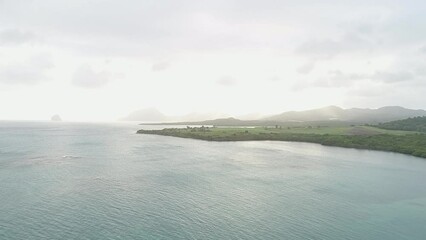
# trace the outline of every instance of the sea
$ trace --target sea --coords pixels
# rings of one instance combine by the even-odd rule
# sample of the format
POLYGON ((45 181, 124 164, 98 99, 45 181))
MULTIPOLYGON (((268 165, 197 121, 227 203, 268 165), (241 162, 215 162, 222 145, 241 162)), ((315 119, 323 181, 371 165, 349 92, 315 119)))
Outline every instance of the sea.
POLYGON ((331 240, 358 239, 363 240, 374 239, 381 240, 426 239, 426 159, 395 153, 322 146, 317 144, 273 141, 214 142, 163 136, 136 134, 137 129, 162 128, 166 126, 142 126, 135 123, 2 122, 0 124, 0 239, 59 239, 98 240, 117 239, 324 239, 331 240))

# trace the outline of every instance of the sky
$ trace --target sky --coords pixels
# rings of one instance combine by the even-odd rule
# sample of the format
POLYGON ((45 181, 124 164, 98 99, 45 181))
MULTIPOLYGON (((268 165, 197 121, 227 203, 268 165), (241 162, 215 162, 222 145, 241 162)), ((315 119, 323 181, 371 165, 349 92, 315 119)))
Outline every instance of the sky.
POLYGON ((140 109, 155 109, 172 116, 200 113, 228 114, 234 116, 249 114, 270 114, 293 110, 303 110, 333 105, 344 107, 376 108, 391 105, 426 109, 426 20, 426 1, 309 0, 214 0, 210 1, 194 0, 72 0, 0 0, 0 119, 15 120, 48 120, 54 113, 69 121, 114 121, 140 109))

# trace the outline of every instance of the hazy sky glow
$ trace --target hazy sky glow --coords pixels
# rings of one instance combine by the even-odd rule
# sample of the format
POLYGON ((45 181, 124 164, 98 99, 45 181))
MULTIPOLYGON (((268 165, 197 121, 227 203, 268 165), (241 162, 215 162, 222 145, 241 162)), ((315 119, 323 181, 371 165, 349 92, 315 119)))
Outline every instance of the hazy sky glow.
POLYGON ((0 0, 0 119, 47 119, 57 112, 65 120, 88 121, 108 121, 120 118, 137 109, 156 108, 168 115, 181 115, 193 112, 220 112, 238 115, 255 112, 274 113, 290 110, 301 110, 331 105, 346 107, 379 107, 387 105, 399 105, 411 108, 426 108, 426 18, 424 1, 339 1, 217 0, 213 1, 137 0, 108 1, 104 0, 77 0, 69 1, 47 0, 0 0))

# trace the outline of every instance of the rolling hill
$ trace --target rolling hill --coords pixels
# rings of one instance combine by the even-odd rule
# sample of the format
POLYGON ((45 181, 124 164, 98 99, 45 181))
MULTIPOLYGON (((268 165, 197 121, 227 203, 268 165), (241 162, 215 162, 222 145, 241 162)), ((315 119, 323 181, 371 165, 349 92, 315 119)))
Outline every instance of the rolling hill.
POLYGON ((298 122, 321 121, 339 121, 361 123, 367 123, 372 124, 397 120, 420 116, 426 116, 426 110, 414 110, 396 106, 389 106, 376 109, 365 109, 357 108, 345 109, 335 106, 330 106, 328 107, 304 111, 296 111, 286 112, 265 118, 263 120, 271 121, 288 122, 294 121, 298 122))
POLYGON ((420 132, 426 132, 426 117, 413 117, 415 118, 410 118, 402 120, 393 121, 385 123, 378 124, 376 127, 384 129, 393 130, 415 131, 420 132))

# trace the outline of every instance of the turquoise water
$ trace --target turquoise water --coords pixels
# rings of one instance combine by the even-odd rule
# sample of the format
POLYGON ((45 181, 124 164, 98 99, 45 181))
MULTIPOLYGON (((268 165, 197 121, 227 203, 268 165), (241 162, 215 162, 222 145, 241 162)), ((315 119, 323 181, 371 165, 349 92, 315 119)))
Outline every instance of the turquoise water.
POLYGON ((271 142, 209 142, 160 136, 134 134, 141 126, 126 124, 103 124, 0 122, 0 239, 340 239, 426 239, 426 159, 391 153, 338 148, 305 143, 271 142))

